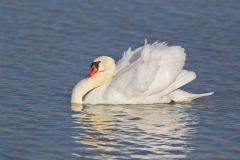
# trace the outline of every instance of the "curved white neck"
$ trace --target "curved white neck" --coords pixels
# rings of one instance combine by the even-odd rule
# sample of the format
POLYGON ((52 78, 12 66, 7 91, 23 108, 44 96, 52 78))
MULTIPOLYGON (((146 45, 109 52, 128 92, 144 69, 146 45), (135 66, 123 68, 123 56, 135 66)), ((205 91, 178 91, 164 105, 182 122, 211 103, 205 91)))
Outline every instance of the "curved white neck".
POLYGON ((94 89, 108 82, 112 79, 113 73, 113 71, 103 71, 105 72, 101 72, 97 73, 91 77, 86 79, 84 79, 77 83, 73 89, 72 93, 71 102, 73 104, 83 104, 83 98, 87 93, 93 89, 94 89))

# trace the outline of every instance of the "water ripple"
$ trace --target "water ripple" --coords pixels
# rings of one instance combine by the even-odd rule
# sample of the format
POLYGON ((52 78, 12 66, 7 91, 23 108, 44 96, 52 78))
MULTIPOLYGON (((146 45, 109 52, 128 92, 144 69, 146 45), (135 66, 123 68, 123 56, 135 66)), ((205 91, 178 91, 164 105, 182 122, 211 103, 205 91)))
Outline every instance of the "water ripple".
POLYGON ((239 13, 240 3, 236 1, 212 0, 193 1, 183 0, 161 1, 127 0, 117 1, 59 0, 39 1, 1 0, 0 5, 0 60, 0 114, 0 156, 2 160, 15 159, 33 160, 46 159, 142 159, 239 159, 240 155, 239 95, 240 91, 239 79, 240 59, 240 40, 239 13), (71 91, 75 83, 85 76, 91 62, 98 55, 108 55, 118 60, 129 46, 136 48, 143 44, 146 37, 150 43, 158 40, 167 42, 171 45, 180 45, 186 49, 187 57, 186 68, 196 71, 198 77, 195 81, 185 87, 187 91, 198 92, 215 91, 216 95, 201 99, 190 104, 135 106, 87 106, 70 109, 69 103, 71 91))

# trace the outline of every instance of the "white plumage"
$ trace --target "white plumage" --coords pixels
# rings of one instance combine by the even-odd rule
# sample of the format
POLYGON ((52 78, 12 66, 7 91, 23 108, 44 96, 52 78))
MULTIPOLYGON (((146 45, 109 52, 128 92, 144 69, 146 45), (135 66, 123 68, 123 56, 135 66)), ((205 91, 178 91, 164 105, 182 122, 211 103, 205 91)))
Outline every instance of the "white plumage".
POLYGON ((160 43, 156 42, 153 44, 147 44, 132 51, 131 48, 126 51, 121 59, 117 63, 114 75, 112 80, 96 88, 88 93, 85 97, 83 101, 84 103, 99 104, 97 103, 120 104, 138 104, 161 103, 168 103, 172 101, 181 102, 189 101, 203 96, 207 96, 213 94, 213 92, 201 94, 193 94, 182 91, 177 88, 179 88, 195 79, 197 75, 192 71, 182 70, 185 63, 186 55, 183 48, 179 46, 169 46, 165 43, 160 43))

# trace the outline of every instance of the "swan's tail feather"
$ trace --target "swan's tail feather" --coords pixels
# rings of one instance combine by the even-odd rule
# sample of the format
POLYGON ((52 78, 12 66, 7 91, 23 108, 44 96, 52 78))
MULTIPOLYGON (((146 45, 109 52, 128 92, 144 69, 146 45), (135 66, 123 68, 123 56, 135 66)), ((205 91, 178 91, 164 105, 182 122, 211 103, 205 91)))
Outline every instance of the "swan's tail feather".
POLYGON ((198 98, 212 95, 213 94, 215 93, 213 92, 199 94, 195 94, 189 93, 185 91, 181 90, 177 90, 173 92, 169 95, 170 99, 174 101, 175 102, 186 102, 191 101, 198 98))

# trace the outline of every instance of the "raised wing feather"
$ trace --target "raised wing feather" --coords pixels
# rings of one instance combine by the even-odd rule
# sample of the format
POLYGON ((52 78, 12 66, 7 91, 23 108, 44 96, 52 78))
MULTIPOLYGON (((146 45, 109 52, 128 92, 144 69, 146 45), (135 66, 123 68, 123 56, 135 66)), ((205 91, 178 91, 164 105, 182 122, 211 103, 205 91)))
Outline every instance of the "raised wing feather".
POLYGON ((164 43, 159 43, 157 42, 151 45, 146 43, 144 46, 132 51, 130 49, 124 53, 123 57, 119 60, 117 64, 115 76, 112 82, 108 86, 104 93, 104 98, 113 98, 112 95, 116 96, 116 95, 120 98, 126 97, 128 98, 140 97, 144 97, 156 94, 162 91, 167 88, 170 84, 174 82, 181 71, 185 62, 185 56, 184 49, 179 46, 175 46, 169 47, 164 43))

